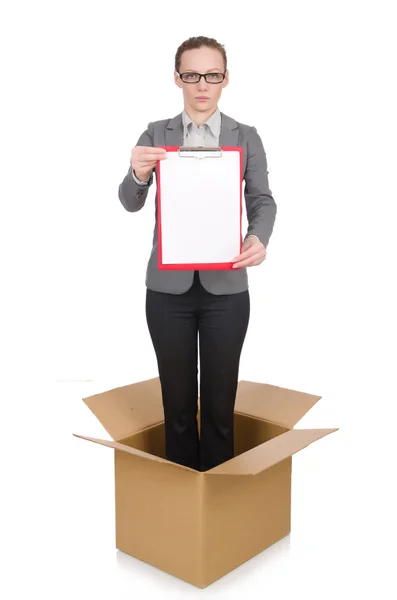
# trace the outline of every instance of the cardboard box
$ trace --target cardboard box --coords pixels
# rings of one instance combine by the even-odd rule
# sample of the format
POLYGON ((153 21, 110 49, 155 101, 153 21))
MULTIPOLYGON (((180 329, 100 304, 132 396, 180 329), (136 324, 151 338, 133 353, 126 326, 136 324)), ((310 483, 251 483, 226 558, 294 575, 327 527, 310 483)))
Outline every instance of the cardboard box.
POLYGON ((302 417, 321 397, 272 385, 247 381, 239 381, 235 407, 235 457, 203 473, 174 463, 165 458, 164 418, 159 377, 106 391, 83 399, 114 441, 110 441, 83 436, 76 436, 114 449, 115 475, 116 548, 200 588, 205 587, 290 533, 291 525, 291 470, 293 454, 337 429, 292 429, 302 417))

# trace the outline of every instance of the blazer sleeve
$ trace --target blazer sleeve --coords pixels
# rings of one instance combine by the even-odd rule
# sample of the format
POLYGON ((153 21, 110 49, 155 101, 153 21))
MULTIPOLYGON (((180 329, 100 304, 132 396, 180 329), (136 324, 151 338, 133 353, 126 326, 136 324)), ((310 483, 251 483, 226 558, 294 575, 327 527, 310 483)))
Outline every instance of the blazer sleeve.
POLYGON ((246 237, 251 234, 256 235, 266 248, 272 234, 277 212, 277 206, 269 186, 266 154, 263 145, 262 141, 255 127, 251 127, 249 136, 247 142, 247 162, 245 174, 245 197, 248 225, 248 229, 246 237))
MULTIPOLYGON (((136 212, 143 208, 146 201, 149 189, 153 182, 153 170, 147 183, 142 183, 138 184, 134 178, 132 168, 130 163, 128 171, 122 182, 120 184, 118 190, 118 196, 121 203, 126 210, 130 212, 136 212)), ((147 129, 142 133, 137 142, 136 146, 153 146, 153 124, 149 122, 147 129)))

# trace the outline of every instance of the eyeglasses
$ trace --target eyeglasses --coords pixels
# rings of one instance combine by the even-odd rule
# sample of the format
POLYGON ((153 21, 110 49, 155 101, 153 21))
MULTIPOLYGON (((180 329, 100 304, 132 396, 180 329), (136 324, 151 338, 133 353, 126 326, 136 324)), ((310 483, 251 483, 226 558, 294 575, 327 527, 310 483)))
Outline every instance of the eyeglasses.
POLYGON ((202 76, 207 83, 214 84, 218 84, 222 82, 226 77, 225 73, 218 73, 220 72, 202 74, 190 72, 186 72, 181 74, 177 73, 181 80, 186 83, 196 83, 200 82, 202 76))

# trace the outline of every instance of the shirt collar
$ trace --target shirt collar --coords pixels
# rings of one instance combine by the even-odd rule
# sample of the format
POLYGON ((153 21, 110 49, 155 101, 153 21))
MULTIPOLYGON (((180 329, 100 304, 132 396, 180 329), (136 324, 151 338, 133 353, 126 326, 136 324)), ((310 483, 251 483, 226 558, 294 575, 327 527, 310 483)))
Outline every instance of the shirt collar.
MULTIPOLYGON (((215 112, 202 124, 207 124, 212 133, 215 137, 219 137, 220 133, 221 125, 221 116, 220 111, 218 106, 215 112)), ((192 123, 192 121, 186 111, 183 111, 183 120, 185 124, 186 128, 192 123)))

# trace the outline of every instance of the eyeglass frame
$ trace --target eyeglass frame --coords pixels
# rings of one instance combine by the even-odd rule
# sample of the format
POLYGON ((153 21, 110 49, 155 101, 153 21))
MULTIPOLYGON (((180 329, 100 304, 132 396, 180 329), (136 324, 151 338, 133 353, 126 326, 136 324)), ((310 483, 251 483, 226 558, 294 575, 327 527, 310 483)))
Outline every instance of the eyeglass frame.
POLYGON ((213 85, 217 85, 222 84, 226 77, 226 70, 225 69, 224 73, 219 73, 217 72, 202 74, 191 71, 182 73, 177 72, 177 74, 183 83, 194 84, 200 83, 202 77, 204 77, 205 81, 210 84, 213 85), (192 74, 199 75, 199 80, 197 81, 192 82, 184 81, 182 79, 182 75, 186 75, 184 74, 192 74), (223 77, 222 81, 217 82, 213 82, 207 81, 206 76, 212 75, 215 74, 222 75, 223 77))

